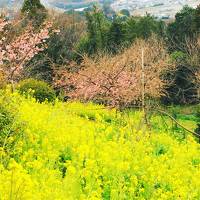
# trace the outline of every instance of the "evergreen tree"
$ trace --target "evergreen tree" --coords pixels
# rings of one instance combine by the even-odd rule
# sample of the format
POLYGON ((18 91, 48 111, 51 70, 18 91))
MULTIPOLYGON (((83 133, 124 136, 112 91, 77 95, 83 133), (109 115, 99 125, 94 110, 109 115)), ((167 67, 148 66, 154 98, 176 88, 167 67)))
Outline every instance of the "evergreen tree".
POLYGON ((108 40, 107 42, 108 50, 114 53, 117 53, 121 48, 121 47, 125 41, 125 27, 124 23, 120 20, 119 19, 115 19, 112 23, 109 30, 107 36, 108 34, 107 38, 108 40))
POLYGON ((78 50, 82 53, 86 53, 90 55, 97 53, 98 51, 102 51, 106 49, 106 38, 109 27, 109 22, 106 18, 101 9, 100 11, 95 5, 93 9, 91 12, 86 12, 87 30, 87 34, 88 32, 86 39, 84 36, 80 42, 78 46, 78 50))
POLYGON ((192 8, 188 6, 185 6, 180 12, 176 14, 175 19, 175 20, 173 23, 169 24, 167 32, 169 43, 170 50, 175 51, 183 51, 183 49, 185 49, 186 38, 190 38, 191 39, 195 36, 196 32, 196 29, 194 25, 195 13, 195 9, 192 8))
POLYGON ((126 22, 126 38, 129 43, 133 41, 137 38, 141 38, 145 39, 149 38, 152 34, 155 34, 159 36, 163 36, 165 27, 164 22, 156 20, 155 18, 149 15, 142 17, 129 17, 126 22))
POLYGON ((44 5, 41 4, 40 0, 24 0, 24 1, 21 11, 22 15, 23 15, 29 20, 33 20, 35 25, 40 25, 45 19, 47 15, 47 11, 44 6, 44 5))
POLYGON ((129 11, 130 10, 124 9, 123 8, 120 12, 120 14, 121 14, 125 16, 130 17, 131 15, 129 11))
POLYGON ((197 43, 197 37, 199 33, 200 29, 200 6, 195 9, 188 6, 185 6, 181 11, 177 13, 175 17, 175 21, 168 25, 167 32, 168 43, 168 47, 170 51, 173 58, 175 58, 176 64, 177 69, 173 75, 173 79, 174 81, 172 85, 167 89, 169 95, 167 100, 171 103, 172 102, 178 104, 183 103, 181 104, 190 103, 196 103, 197 89, 198 88, 194 82, 195 78, 195 73, 197 69, 192 60, 192 55, 188 52, 191 52, 194 44, 197 43))
POLYGON ((196 9, 194 15, 194 30, 198 33, 200 33, 200 4, 196 9))

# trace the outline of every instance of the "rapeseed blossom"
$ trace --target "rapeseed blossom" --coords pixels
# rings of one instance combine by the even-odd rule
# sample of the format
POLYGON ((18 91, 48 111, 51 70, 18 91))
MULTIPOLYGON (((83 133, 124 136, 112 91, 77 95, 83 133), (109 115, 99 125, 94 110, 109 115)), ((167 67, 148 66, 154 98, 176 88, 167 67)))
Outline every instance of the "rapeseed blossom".
MULTIPOLYGON (((141 113, 137 112, 131 118, 127 118, 121 114, 116 115, 116 111, 107 109, 91 104, 84 104, 76 102, 70 103, 62 103, 58 101, 54 105, 46 103, 39 104, 33 99, 26 99, 16 94, 7 94, 8 98, 12 99, 11 106, 17 107, 17 123, 22 122, 24 127, 22 136, 16 143, 15 147, 8 150, 13 152, 8 153, 5 148, 0 147, 0 199, 45 200, 49 199, 66 200, 117 200, 146 199, 150 200, 179 199, 183 200, 190 199, 200 199, 200 146, 191 135, 182 141, 177 140, 165 130, 151 133, 138 130, 138 119, 141 113)), ((15 137, 10 137, 8 142, 12 143, 15 137)))

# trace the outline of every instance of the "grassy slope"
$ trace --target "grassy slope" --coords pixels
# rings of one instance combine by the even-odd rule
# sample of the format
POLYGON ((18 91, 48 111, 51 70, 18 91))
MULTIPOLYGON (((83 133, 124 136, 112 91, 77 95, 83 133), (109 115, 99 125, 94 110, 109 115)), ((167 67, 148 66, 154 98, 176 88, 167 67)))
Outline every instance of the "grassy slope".
MULTIPOLYGON (((18 143, 13 150, 15 153, 14 159, 7 158, 5 152, 1 157, 1 161, 6 159, 10 162, 6 170, 2 164, 0 167, 0 199, 73 199, 114 199, 118 200, 125 199, 200 199, 200 146, 190 135, 181 141, 172 136, 169 129, 162 128, 160 118, 156 116, 153 121, 155 129, 151 133, 146 131, 138 131, 141 113, 137 112, 126 115, 116 114, 115 110, 108 110, 100 106, 95 106, 91 104, 85 105, 78 103, 58 103, 54 106, 47 104, 40 104, 36 103, 32 100, 25 100, 16 94, 11 98, 13 103, 19 110, 17 120, 23 121, 25 129, 23 138, 18 143)), ((183 134, 180 129, 178 134, 183 134)))

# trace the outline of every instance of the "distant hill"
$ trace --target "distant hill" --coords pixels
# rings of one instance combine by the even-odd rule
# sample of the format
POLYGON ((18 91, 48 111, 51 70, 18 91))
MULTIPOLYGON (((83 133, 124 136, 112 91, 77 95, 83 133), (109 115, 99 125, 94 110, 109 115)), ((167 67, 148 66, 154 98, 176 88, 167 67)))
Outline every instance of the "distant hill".
MULTIPOLYGON (((200 0, 41 0, 42 3, 48 8, 54 8, 63 11, 74 9, 80 9, 91 6, 96 2, 97 2, 101 4, 105 2, 109 2, 112 4, 112 8, 117 11, 124 9, 128 9, 133 15, 146 15, 146 13, 149 13, 159 18, 173 18, 176 12, 177 13, 184 5, 188 5, 194 7, 196 7, 199 3, 200 5, 200 0)), ((23 1, 24 0, 0 0, 0 8, 8 8, 12 10, 18 8, 22 5, 23 1)))
POLYGON ((22 5, 23 1, 24 0, 0 0, 0 8, 6 8, 13 9, 18 8, 22 5))
MULTIPOLYGON (((65 9, 72 7, 80 7, 86 4, 88 4, 94 2, 103 2, 103 0, 71 0, 41 0, 41 1, 44 5, 48 7, 52 7, 56 8, 57 7, 65 9)), ((21 6, 23 2, 23 0, 0 0, 0 8, 13 8, 13 9, 17 7, 17 8, 21 6)))
POLYGON ((53 0, 50 0, 48 1, 49 5, 50 5, 54 7, 57 7, 61 9, 68 10, 72 9, 76 9, 84 7, 87 7, 92 5, 96 2, 99 2, 96 0, 86 0, 88 1, 82 0, 77 1, 61 0, 57 1, 53 0))
POLYGON ((176 15, 175 14, 183 8, 183 6, 188 5, 192 7, 196 7, 199 3, 200 5, 200 0, 116 0, 112 5, 113 9, 118 11, 123 9, 127 9, 134 15, 141 15, 143 16, 147 14, 145 13, 148 13, 162 19, 167 17, 172 18, 176 15))

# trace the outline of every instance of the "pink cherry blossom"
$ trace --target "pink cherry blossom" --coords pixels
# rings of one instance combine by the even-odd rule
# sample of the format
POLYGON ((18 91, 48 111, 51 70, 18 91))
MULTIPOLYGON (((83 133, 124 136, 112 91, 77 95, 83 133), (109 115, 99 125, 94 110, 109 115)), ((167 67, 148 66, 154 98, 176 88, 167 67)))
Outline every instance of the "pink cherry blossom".
MULTIPOLYGON (((28 26, 24 32, 20 35, 14 38, 8 44, 6 41, 6 33, 0 40, 0 65, 6 64, 6 68, 5 69, 9 79, 13 79, 15 75, 20 73, 23 68, 25 63, 34 57, 35 55, 44 50, 45 47, 43 45, 47 40, 49 38, 50 30, 52 26, 52 23, 48 22, 46 22, 41 30, 37 31, 34 30, 32 26, 28 26)), ((0 20, 0 32, 4 33, 4 29, 6 25, 11 22, 5 22, 4 20, 0 20)))
POLYGON ((108 55, 95 59, 97 60, 85 57, 82 64, 82 68, 76 73, 67 72, 66 70, 59 70, 55 72, 55 87, 61 88, 65 90, 67 95, 74 99, 89 101, 93 101, 96 100, 107 104, 107 105, 119 107, 127 106, 131 104, 136 104, 141 103, 142 97, 142 83, 141 79, 142 75, 142 58, 141 53, 143 48, 145 54, 144 58, 145 70, 145 91, 146 97, 152 97, 156 98, 164 95, 164 89, 167 84, 161 77, 165 70, 173 70, 173 65, 169 62, 169 57, 162 41, 158 41, 156 38, 152 38, 147 41, 141 40, 136 41, 132 46, 120 54, 114 56, 108 55), (74 89, 70 89, 72 85, 74 89))

